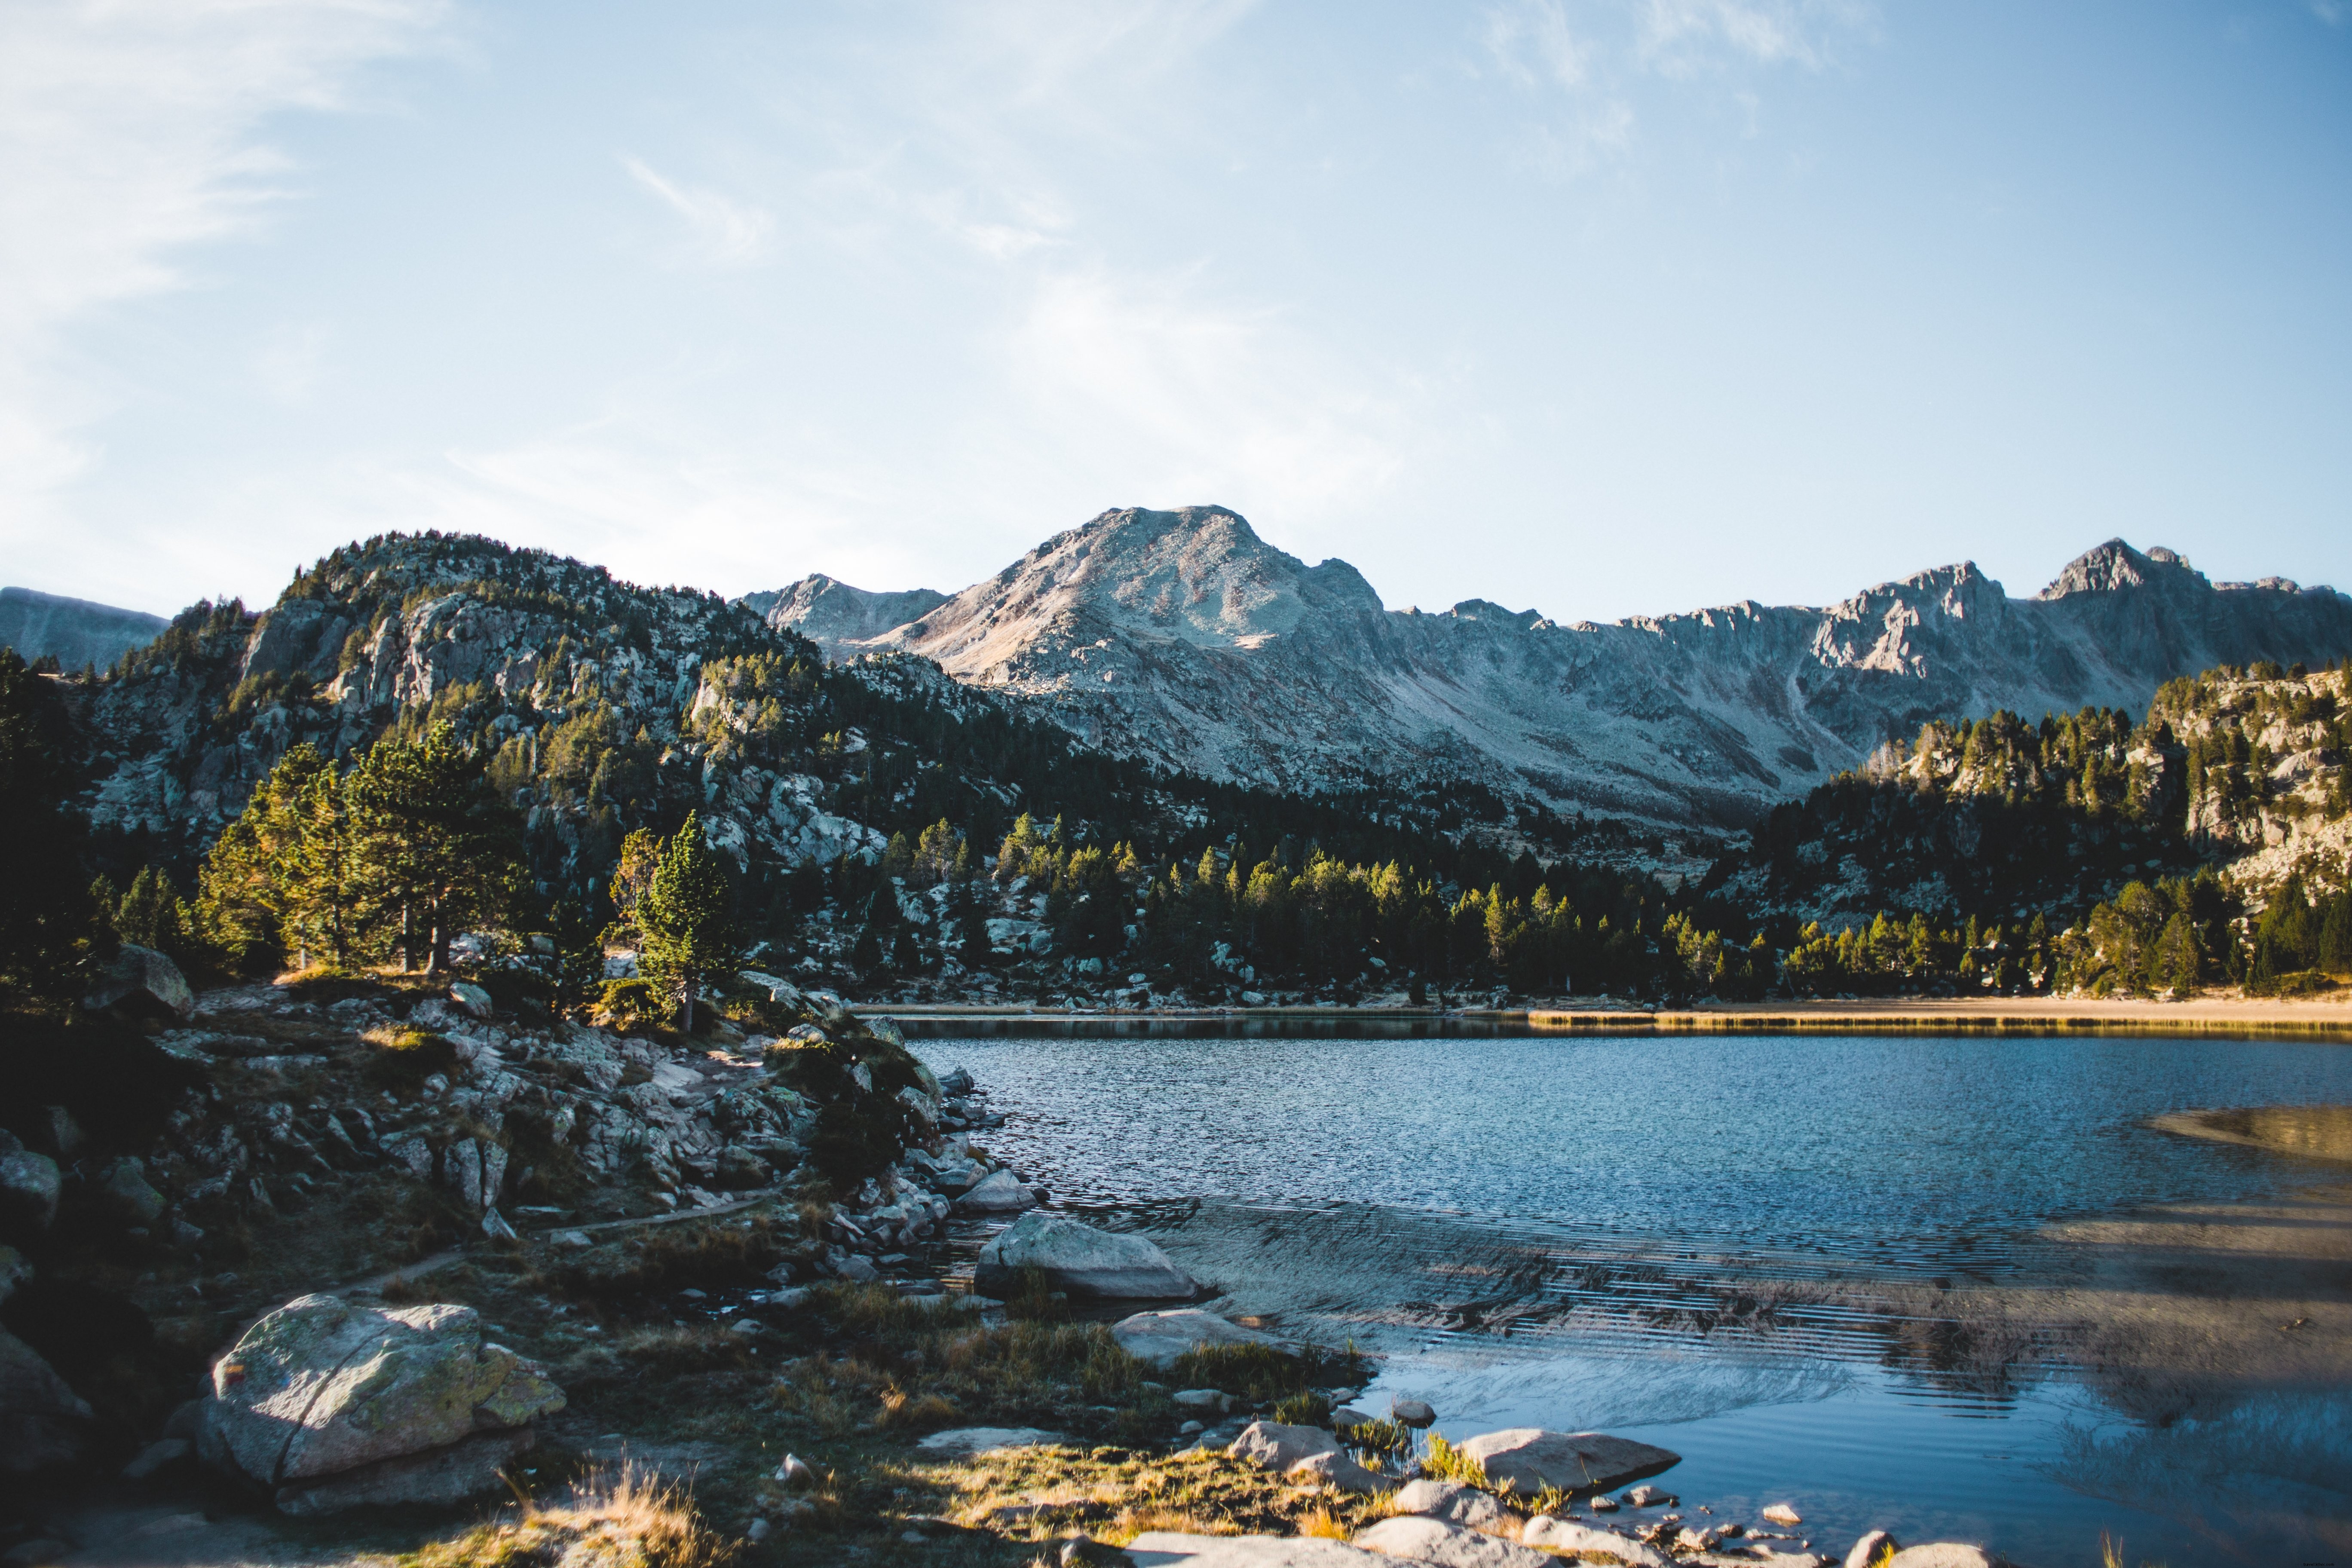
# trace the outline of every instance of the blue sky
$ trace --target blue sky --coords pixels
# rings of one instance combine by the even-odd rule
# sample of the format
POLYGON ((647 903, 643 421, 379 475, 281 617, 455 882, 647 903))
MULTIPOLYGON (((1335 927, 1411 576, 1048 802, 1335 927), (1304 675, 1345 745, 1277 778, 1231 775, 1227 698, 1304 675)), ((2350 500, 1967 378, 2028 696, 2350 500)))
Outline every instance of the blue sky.
POLYGON ((2336 0, 1934 5, 1859 0, 1516 0, 1487 5, 1097 0, 1091 4, 483 5, 447 0, 16 0, 0 20, 0 580, 166 612, 205 594, 271 599, 299 562, 384 528, 463 528, 599 560, 627 577, 745 592, 822 570, 869 587, 960 587, 1108 506, 1224 502, 1295 554, 1352 561, 1394 606, 1481 596, 1570 619, 1671 611, 1741 598, 1821 603, 1921 567, 1970 558, 2022 595, 2105 537, 2177 547, 2214 576, 2352 581, 2352 6, 2336 0))

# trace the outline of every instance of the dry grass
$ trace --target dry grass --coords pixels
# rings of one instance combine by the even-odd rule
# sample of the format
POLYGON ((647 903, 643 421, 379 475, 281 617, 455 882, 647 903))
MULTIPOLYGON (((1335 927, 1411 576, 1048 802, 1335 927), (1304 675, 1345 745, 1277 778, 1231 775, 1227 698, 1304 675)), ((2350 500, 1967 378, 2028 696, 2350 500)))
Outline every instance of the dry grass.
POLYGON ((721 1568, 732 1556, 732 1550, 703 1523, 686 1494, 625 1466, 616 1474, 576 1485, 562 1503, 548 1509, 524 1500, 513 1517, 490 1521, 452 1540, 433 1543, 400 1561, 403 1568, 721 1568))
POLYGON ((689 1286, 705 1289, 752 1283, 761 1279, 782 1257, 798 1234, 790 1222, 762 1216, 746 1225, 738 1219, 665 1226, 552 1265, 532 1279, 531 1285, 577 1298, 592 1299, 639 1295, 667 1295, 689 1286))
POLYGON ((1099 1539, 1125 1542, 1148 1531, 1161 1530, 1209 1535, 1253 1534, 1349 1536, 1381 1516, 1386 1500, 1307 1485, 1222 1455, 1142 1456, 1120 1448, 1054 1447, 1008 1450, 931 1470, 930 1479, 958 1493, 957 1516, 1017 1540, 1049 1540, 1079 1525, 1099 1539))

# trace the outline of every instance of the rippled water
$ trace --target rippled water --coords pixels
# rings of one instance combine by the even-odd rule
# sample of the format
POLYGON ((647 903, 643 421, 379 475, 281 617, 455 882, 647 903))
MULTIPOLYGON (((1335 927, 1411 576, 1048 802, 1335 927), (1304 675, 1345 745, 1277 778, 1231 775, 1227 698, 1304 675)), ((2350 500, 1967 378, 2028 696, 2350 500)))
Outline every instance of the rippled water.
POLYGON ((967 1066, 1009 1121, 983 1141, 1062 1203, 1136 1214, 1197 1274, 1230 1290, 1233 1304, 1371 1346, 1384 1356, 1374 1394, 1429 1395, 1453 1436, 1514 1424, 1619 1430, 1685 1454, 1669 1481, 1687 1500, 1734 1510, 1793 1497, 1827 1550, 1879 1523, 1906 1537, 1985 1540, 2030 1563, 2095 1563, 2103 1529, 2172 1563, 2324 1559, 2352 1500, 2352 1443, 2342 1391, 2253 1392, 2157 1430, 2125 1418, 2034 1343, 1972 1344, 1906 1305, 1945 1288, 2011 1281, 2051 1258, 2035 1236, 2046 1222, 2164 1203, 2240 1200, 2347 1176, 2346 1167, 2155 1131, 2150 1117, 2203 1107, 2352 1103, 2352 1047, 2317 1042, 1983 1037, 986 1038, 917 1042, 934 1067, 967 1066))

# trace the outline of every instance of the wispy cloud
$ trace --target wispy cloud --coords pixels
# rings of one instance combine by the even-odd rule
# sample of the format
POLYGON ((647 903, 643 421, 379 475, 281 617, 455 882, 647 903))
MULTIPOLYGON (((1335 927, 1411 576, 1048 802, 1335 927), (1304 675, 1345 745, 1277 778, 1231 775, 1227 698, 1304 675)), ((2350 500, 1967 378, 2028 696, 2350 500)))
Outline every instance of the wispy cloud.
POLYGON ((685 186, 662 175, 636 157, 624 157, 623 165, 635 182, 687 220, 693 239, 688 257, 698 264, 722 268, 752 265, 768 258, 777 226, 773 216, 762 208, 737 201, 712 190, 685 186))
POLYGON ((1568 88, 1581 86, 1587 76, 1587 51, 1571 32, 1559 0, 1534 0, 1488 12, 1483 37, 1487 51, 1506 76, 1523 85, 1547 84, 1568 88))
POLYGON ((93 456, 79 435, 111 401, 97 377, 68 363, 62 331, 105 306, 185 286, 191 247, 244 232, 294 191, 297 173, 261 136, 267 116, 289 110, 333 110, 352 104, 355 68, 419 44, 446 13, 442 0, 18 0, 0 9, 0 507, 16 525, 36 526, 48 494, 86 468, 93 456))

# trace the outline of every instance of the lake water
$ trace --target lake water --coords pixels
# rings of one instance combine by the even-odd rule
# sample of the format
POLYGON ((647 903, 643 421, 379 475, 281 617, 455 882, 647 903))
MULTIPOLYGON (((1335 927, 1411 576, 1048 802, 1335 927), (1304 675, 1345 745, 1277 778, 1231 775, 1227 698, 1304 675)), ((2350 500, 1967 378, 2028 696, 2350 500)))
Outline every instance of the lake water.
POLYGON ((2352 1407, 2345 1388, 2239 1389, 2151 1420, 2068 1365, 2063 1348, 1945 1321, 1969 1290, 2032 1286, 2066 1266, 2042 1227, 2152 1205, 2247 1200, 2352 1175, 2345 1167, 2156 1131, 2150 1116, 2221 1106, 2352 1103, 2352 1047, 2332 1043, 2102 1037, 1255 1038, 976 1038, 915 1041, 934 1068, 968 1067, 1008 1121, 981 1140, 1061 1204, 1139 1219, 1239 1310, 1274 1311, 1293 1331, 1354 1340, 1382 1356, 1370 1399, 1428 1396, 1450 1436, 1517 1425, 1622 1431, 1685 1456, 1661 1483, 1726 1518, 1794 1500, 1817 1549, 1840 1552, 1864 1529, 1985 1542, 2031 1564, 2094 1563, 2103 1530, 2124 1538, 2133 1561, 2352 1562, 2352 1407))

